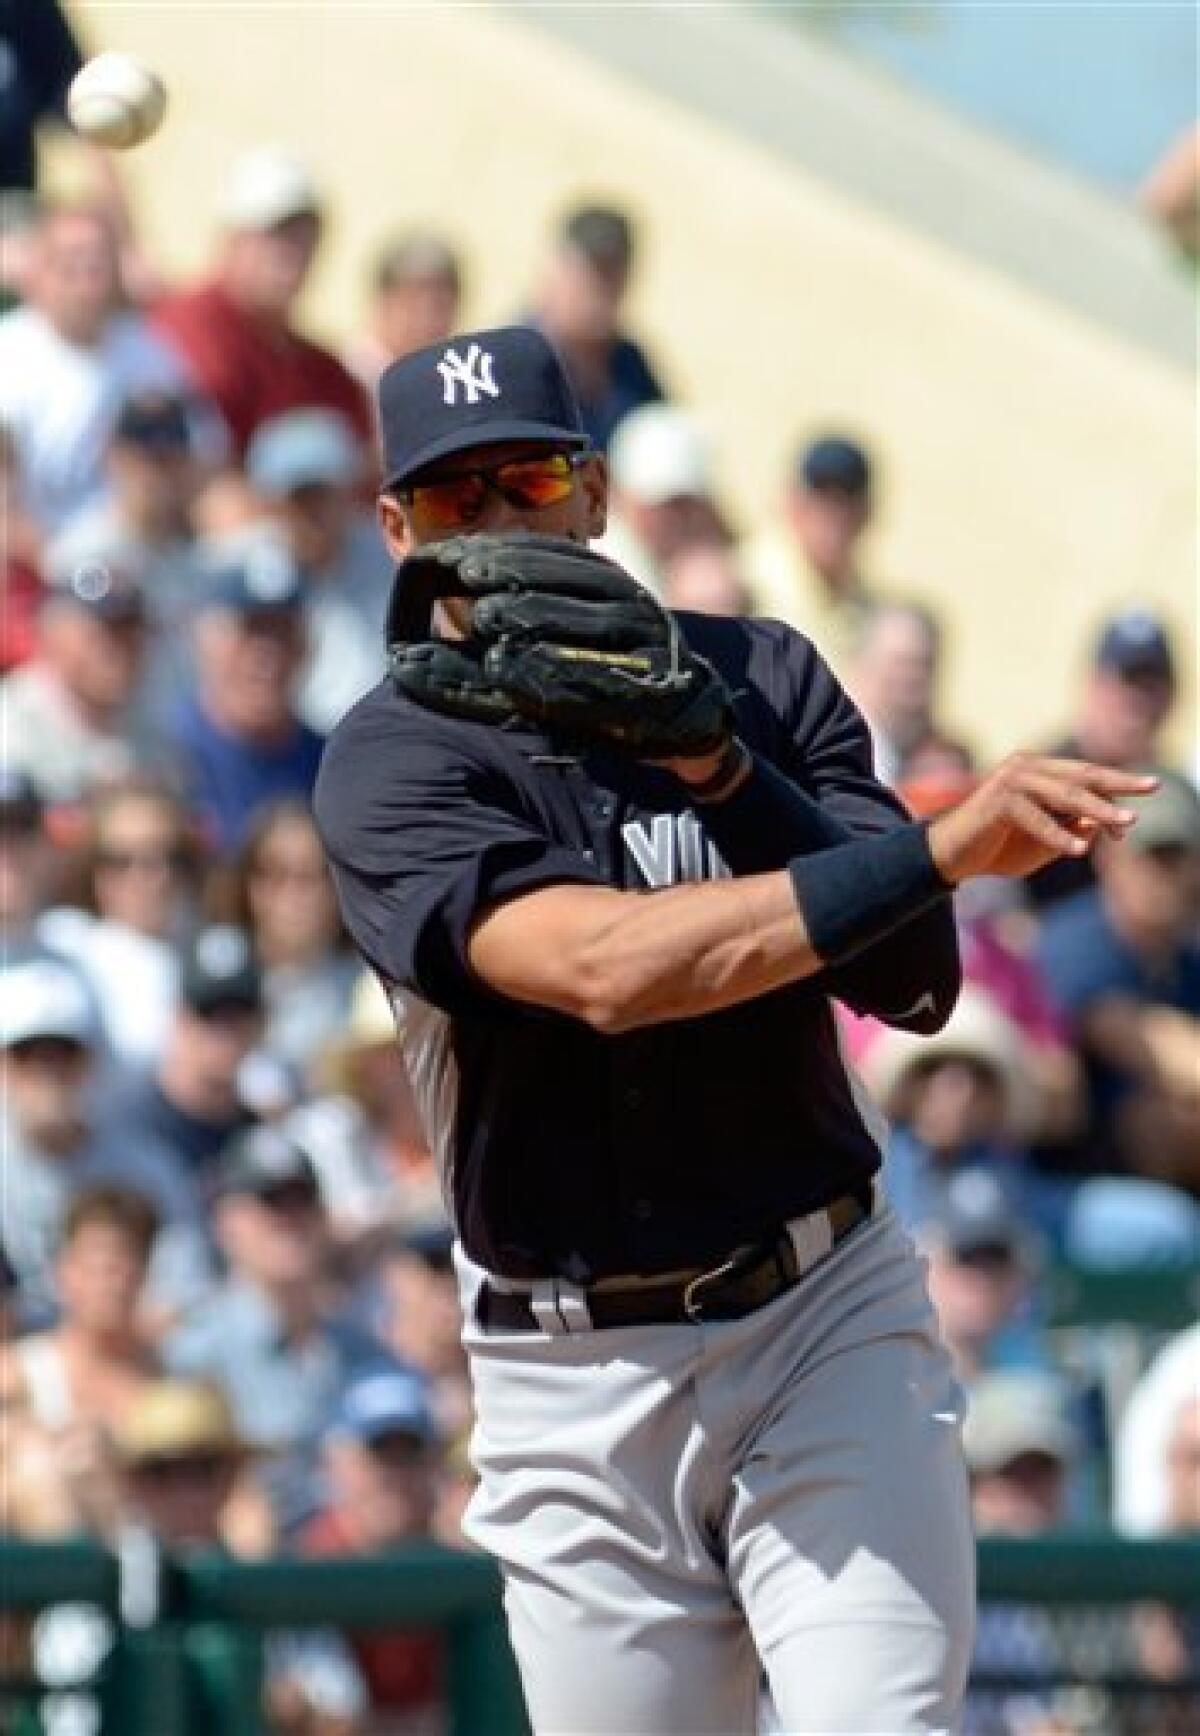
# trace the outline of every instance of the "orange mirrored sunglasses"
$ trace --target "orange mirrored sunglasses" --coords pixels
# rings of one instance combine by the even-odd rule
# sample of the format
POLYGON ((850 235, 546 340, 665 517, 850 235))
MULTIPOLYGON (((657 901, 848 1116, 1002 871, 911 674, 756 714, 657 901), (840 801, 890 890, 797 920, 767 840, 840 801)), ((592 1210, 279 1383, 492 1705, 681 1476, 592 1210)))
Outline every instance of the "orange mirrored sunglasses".
POLYGON ((591 455, 586 452, 570 454, 557 452, 472 469, 395 489, 396 496, 415 511, 429 528, 441 531, 459 530, 475 524, 483 512, 489 493, 496 493, 510 506, 525 511, 540 511, 568 499, 574 485, 574 471, 591 455))

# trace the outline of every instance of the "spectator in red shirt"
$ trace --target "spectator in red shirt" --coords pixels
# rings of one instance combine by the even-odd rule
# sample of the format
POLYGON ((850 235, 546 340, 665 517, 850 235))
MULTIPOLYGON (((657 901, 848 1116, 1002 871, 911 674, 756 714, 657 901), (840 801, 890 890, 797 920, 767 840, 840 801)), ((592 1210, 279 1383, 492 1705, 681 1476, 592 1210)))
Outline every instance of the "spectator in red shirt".
POLYGON ((224 417, 239 461, 256 429, 266 421, 295 408, 317 407, 336 411, 348 421, 368 449, 374 436, 370 407, 362 386, 331 352, 296 330, 294 313, 320 244, 322 217, 318 196, 306 169, 287 154, 272 148, 251 152, 237 163, 220 209, 224 227, 214 274, 206 283, 166 296, 154 312, 159 331, 176 349, 224 417))
MULTIPOLYGON (((299 1545, 303 1554, 324 1557, 381 1553, 430 1539, 437 1486, 438 1436, 423 1381, 400 1365, 382 1362, 346 1387, 321 1448, 330 1501, 304 1531, 299 1545)), ((376 1713, 412 1713, 436 1706, 442 1698, 444 1664, 441 1635, 431 1632, 364 1632, 346 1636, 376 1713)))

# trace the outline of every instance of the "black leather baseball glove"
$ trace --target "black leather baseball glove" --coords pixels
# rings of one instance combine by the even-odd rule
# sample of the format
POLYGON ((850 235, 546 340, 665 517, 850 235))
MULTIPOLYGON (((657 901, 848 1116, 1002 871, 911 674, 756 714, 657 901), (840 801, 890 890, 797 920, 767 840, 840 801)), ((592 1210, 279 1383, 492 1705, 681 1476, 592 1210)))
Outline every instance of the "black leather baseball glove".
POLYGON ((472 600, 470 636, 460 641, 436 639, 390 645, 390 667, 397 687, 418 703, 460 716, 497 724, 519 716, 576 741, 606 741, 639 757, 660 759, 706 755, 727 741, 733 727, 729 689, 712 666, 689 650, 675 622, 650 594, 615 563, 570 540, 514 533, 461 537, 426 546, 401 565, 397 594, 413 586, 429 596, 460 596, 472 600))

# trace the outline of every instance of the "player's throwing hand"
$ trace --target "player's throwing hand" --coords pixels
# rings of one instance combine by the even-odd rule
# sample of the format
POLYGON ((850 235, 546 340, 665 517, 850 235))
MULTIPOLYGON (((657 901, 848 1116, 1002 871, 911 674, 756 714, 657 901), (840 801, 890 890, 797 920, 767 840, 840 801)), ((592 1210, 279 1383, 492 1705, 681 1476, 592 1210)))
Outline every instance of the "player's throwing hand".
POLYGON ((1119 806, 1113 798, 1147 795, 1157 786, 1155 777, 1105 767, 1084 761, 1044 757, 1019 752, 1006 759, 967 799, 935 820, 927 832, 930 849, 941 876, 952 885, 983 874, 1022 878, 1060 857, 1082 855, 1100 830, 1119 840, 1136 821, 1135 812, 1119 806))

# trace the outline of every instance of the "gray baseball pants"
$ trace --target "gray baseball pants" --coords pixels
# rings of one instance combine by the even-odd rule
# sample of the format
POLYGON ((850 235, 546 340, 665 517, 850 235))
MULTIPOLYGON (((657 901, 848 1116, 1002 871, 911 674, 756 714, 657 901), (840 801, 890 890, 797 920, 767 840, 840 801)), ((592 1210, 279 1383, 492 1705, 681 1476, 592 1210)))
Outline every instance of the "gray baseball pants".
POLYGON ((764 1668, 782 1731, 827 1736, 929 1736, 956 1731, 974 1631, 973 1545, 960 1440, 961 1398, 927 1298, 921 1261, 883 1199, 875 1213, 772 1304, 737 1322, 594 1330, 573 1316, 569 1289, 544 1314, 558 1331, 481 1333, 470 1306, 480 1273, 460 1263, 478 1421, 472 1450, 482 1481, 466 1517, 470 1537, 501 1560, 510 1632, 537 1736, 753 1736, 764 1668))

